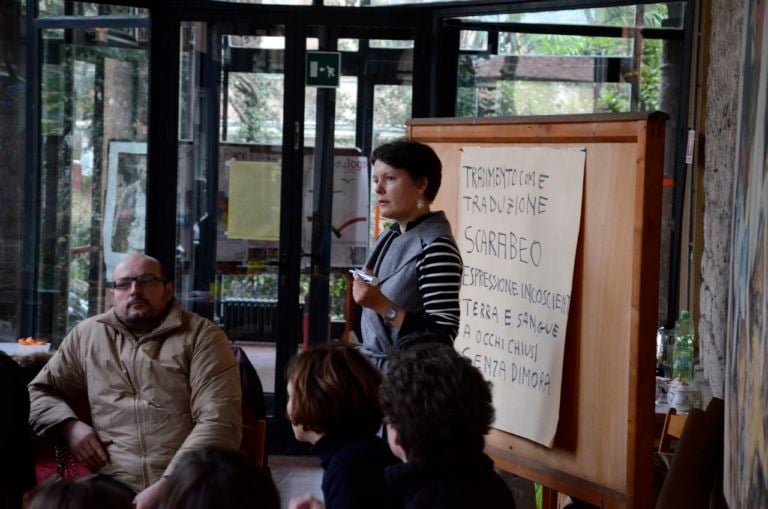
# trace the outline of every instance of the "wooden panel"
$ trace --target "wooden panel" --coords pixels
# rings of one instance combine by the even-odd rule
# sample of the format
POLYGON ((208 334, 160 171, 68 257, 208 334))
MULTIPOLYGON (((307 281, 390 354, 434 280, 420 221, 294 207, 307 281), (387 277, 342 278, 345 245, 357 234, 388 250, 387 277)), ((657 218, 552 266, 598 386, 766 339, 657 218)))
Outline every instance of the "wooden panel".
POLYGON ((652 467, 654 412, 654 335, 657 321, 660 202, 662 183, 665 114, 646 115, 540 117, 533 119, 414 119, 409 126, 409 135, 434 147, 443 162, 443 183, 433 209, 443 209, 454 226, 457 222, 461 148, 465 146, 542 146, 587 148, 581 230, 579 237, 566 342, 560 417, 553 449, 495 429, 488 437, 488 451, 502 468, 604 507, 653 507, 652 467))

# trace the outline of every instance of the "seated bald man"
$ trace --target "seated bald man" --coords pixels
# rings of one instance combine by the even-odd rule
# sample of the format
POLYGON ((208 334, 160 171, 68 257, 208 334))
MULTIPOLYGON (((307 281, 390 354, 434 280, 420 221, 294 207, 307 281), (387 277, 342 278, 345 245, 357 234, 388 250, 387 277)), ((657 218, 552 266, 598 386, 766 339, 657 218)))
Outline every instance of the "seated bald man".
POLYGON ((66 440, 75 458, 100 474, 93 482, 118 483, 139 509, 157 507, 165 487, 165 479, 171 472, 177 459, 188 451, 210 446, 238 448, 241 440, 241 393, 238 368, 224 332, 207 319, 181 309, 173 294, 173 284, 165 279, 161 265, 156 259, 142 255, 130 255, 114 269, 114 306, 109 311, 80 322, 67 336, 56 353, 29 386, 31 402, 30 421, 37 434, 58 434, 66 440), (82 400, 89 402, 93 422, 91 426, 77 419, 71 406, 82 400))

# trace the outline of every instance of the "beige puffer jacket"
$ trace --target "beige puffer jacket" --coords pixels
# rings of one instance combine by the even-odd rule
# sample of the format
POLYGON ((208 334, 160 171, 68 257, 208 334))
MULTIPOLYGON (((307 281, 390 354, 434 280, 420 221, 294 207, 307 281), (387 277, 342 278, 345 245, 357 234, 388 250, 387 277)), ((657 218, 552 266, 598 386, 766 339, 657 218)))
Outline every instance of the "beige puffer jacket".
POLYGON ((236 448, 240 446, 242 423, 239 371, 225 334, 209 320, 183 310, 175 300, 169 314, 154 331, 137 338, 118 320, 113 310, 81 322, 67 336, 54 356, 29 386, 31 402, 30 422, 37 434, 43 434, 75 415, 67 402, 89 401, 94 427, 99 436, 113 440, 107 449, 110 461, 100 472, 125 483, 138 492, 170 473, 177 458, 187 451, 210 445, 236 448))

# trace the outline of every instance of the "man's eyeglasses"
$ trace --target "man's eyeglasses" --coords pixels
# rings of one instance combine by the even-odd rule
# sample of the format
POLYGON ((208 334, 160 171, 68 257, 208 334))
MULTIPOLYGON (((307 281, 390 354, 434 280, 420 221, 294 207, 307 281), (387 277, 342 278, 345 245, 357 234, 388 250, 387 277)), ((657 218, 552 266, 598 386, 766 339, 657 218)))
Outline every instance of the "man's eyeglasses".
POLYGON ((128 290, 135 280, 137 287, 144 288, 166 283, 167 281, 150 274, 144 274, 136 277, 125 277, 117 279, 113 283, 113 289, 123 291, 128 290))

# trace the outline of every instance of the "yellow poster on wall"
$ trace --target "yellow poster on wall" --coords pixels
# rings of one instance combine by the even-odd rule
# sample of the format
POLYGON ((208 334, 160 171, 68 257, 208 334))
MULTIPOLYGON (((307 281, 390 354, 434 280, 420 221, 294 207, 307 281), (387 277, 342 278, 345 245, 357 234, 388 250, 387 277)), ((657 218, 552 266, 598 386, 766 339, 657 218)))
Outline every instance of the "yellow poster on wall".
POLYGON ((228 228, 227 235, 229 239, 269 240, 274 241, 279 240, 281 181, 281 166, 279 162, 234 161, 230 163, 228 228))

